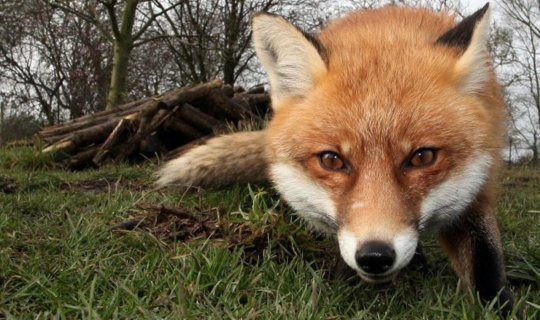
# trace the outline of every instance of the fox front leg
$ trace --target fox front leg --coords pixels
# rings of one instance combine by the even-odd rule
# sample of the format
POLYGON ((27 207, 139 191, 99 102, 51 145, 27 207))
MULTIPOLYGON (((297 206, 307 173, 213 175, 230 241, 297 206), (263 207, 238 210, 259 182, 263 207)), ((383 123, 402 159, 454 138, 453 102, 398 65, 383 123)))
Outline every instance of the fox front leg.
POLYGON ((443 249, 448 255, 454 269, 463 282, 477 291, 483 302, 489 302, 499 295, 498 300, 500 306, 504 305, 501 312, 507 316, 513 308, 513 299, 507 283, 504 266, 504 261, 499 231, 493 210, 486 208, 476 210, 474 205, 454 226, 443 229, 440 233, 440 242, 443 249))

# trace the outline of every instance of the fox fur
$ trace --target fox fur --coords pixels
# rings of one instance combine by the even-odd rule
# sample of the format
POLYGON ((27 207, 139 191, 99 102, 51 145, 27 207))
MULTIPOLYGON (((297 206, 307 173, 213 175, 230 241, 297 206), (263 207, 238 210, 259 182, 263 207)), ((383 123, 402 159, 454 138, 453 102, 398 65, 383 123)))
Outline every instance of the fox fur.
POLYGON ((258 181, 268 177, 287 202, 315 228, 336 236, 341 256, 346 264, 369 283, 391 280, 413 257, 420 233, 429 230, 436 233, 457 274, 466 286, 472 287, 484 301, 498 300, 506 313, 512 309, 512 297, 506 282, 502 249, 495 213, 502 148, 505 142, 505 106, 487 49, 490 10, 487 5, 457 24, 453 16, 428 10, 389 6, 380 9, 354 12, 331 23, 315 36, 307 35, 281 17, 264 13, 256 15, 253 20, 253 38, 257 54, 269 77, 274 115, 266 130, 218 137, 168 163, 159 173, 158 185, 180 184, 209 186, 258 181), (387 250, 393 259, 380 274, 375 274, 359 261, 366 246, 387 250))
POLYGON ((179 157, 168 162, 158 173, 157 185, 162 186, 168 185, 187 186, 224 186, 236 183, 252 183, 267 180, 266 169, 266 163, 264 159, 264 135, 262 130, 252 132, 241 132, 212 138, 206 143, 190 150, 179 157))

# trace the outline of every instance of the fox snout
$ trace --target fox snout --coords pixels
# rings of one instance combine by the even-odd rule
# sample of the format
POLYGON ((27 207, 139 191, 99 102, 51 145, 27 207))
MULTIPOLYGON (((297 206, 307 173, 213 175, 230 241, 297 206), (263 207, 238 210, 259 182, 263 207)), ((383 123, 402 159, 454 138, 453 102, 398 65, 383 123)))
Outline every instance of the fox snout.
POLYGON ((359 268, 365 273, 378 275, 383 274, 389 270, 393 265, 396 259, 396 253, 392 246, 391 246, 386 243, 378 241, 373 241, 364 244, 355 252, 355 261, 359 268))
POLYGON ((367 282, 376 283, 380 283, 389 281, 404 267, 409 263, 414 255, 418 242, 418 236, 416 231, 408 229, 389 239, 382 240, 382 237, 378 236, 361 238, 345 228, 338 232, 338 241, 341 255, 344 261, 353 269, 367 282))

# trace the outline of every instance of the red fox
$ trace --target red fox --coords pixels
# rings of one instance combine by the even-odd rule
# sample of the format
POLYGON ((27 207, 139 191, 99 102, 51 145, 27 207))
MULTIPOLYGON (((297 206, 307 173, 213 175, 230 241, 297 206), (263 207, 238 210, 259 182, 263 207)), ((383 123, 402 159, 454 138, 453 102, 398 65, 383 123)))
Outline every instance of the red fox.
POLYGON ((168 163, 159 172, 158 184, 223 185, 238 182, 253 182, 269 177, 286 202, 317 229, 336 236, 342 260, 365 281, 376 283, 390 280, 411 261, 418 244, 419 233, 430 230, 436 233, 457 274, 465 284, 476 290, 485 302, 497 297, 507 312, 513 309, 512 295, 507 286, 500 237, 495 215, 498 175, 501 165, 501 150, 505 142, 505 107, 500 87, 497 83, 486 44, 489 30, 489 4, 457 24, 452 16, 427 10, 390 6, 374 10, 354 12, 329 24, 316 36, 308 35, 279 16, 263 13, 253 17, 253 36, 256 52, 269 77, 274 115, 266 130, 217 137, 168 163))

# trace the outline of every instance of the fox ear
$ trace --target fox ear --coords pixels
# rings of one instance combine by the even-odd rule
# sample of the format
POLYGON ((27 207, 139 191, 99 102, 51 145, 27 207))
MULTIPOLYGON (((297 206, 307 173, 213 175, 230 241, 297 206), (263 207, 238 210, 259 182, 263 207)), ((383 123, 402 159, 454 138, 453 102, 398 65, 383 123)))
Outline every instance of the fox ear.
POLYGON ((265 13, 260 13, 253 17, 253 39, 257 55, 269 77, 271 89, 272 104, 274 109, 279 108, 283 100, 290 98, 302 98, 313 88, 317 79, 326 73, 327 69, 323 60, 324 50, 316 39, 304 33, 281 17, 265 13))
POLYGON ((473 14, 465 18, 457 25, 438 38, 436 44, 444 45, 459 49, 461 54, 455 66, 455 74, 460 88, 463 92, 472 94, 480 92, 484 87, 486 82, 489 78, 491 68, 489 55, 487 47, 487 40, 489 35, 490 13, 489 2, 484 7, 473 14))

